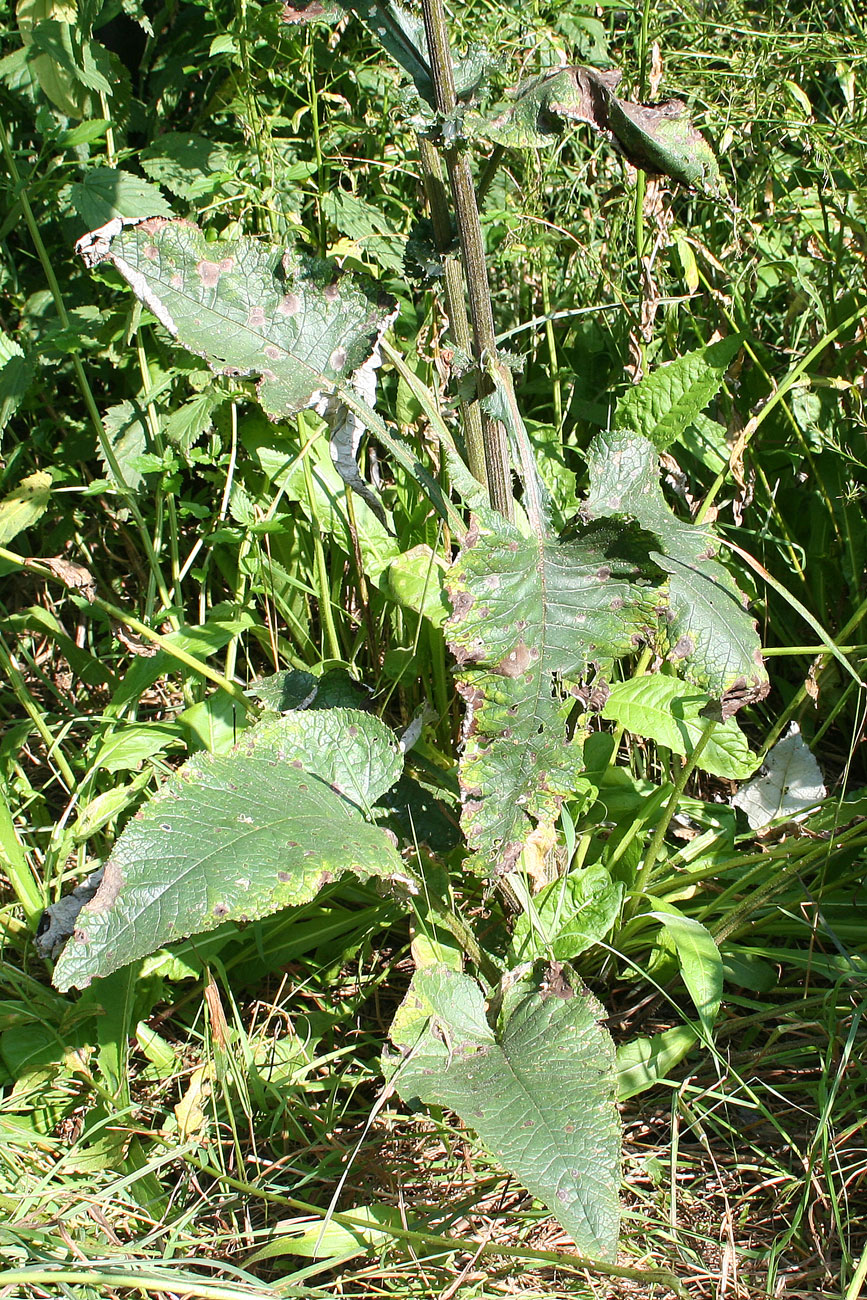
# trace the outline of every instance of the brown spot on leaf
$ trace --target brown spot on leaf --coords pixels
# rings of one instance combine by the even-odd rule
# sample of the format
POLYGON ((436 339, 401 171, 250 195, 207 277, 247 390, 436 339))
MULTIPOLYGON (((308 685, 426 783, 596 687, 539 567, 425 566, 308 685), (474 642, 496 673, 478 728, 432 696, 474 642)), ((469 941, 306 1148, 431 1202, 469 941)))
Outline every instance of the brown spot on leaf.
POLYGON ((259 306, 255 306, 250 309, 247 320, 247 326, 252 329, 261 329, 265 324, 265 312, 263 307, 259 306))
POLYGON ((196 269, 205 287, 214 287, 218 284, 221 272, 219 264, 204 259, 197 263, 196 269))
POLYGON ((338 294, 340 293, 340 288, 336 280, 335 280, 333 284, 327 284, 322 291, 322 296, 326 302, 336 302, 338 294))
POLYGON ((279 871, 277 874, 278 881, 282 883, 287 883, 290 881, 291 877, 289 873, 284 871, 279 871))
POLYGON ((493 671, 499 675, 511 678, 517 678, 527 671, 533 659, 532 652, 522 639, 498 664, 493 667, 493 671))
POLYGON ((280 360, 282 355, 281 350, 272 344, 267 344, 264 349, 264 354, 269 360, 276 361, 280 360))
POLYGON ((277 312, 281 315, 288 317, 294 316, 299 311, 301 304, 300 298, 294 293, 289 293, 284 295, 277 308, 277 312))
POLYGON ((213 908, 213 915, 218 918, 224 918, 228 913, 229 909, 226 903, 217 903, 213 908))
POLYGON ((105 866, 103 878, 94 897, 85 906, 83 910, 94 913, 98 913, 106 911, 114 905, 124 883, 122 874, 119 866, 115 860, 109 859, 105 866))
POLYGON ((148 244, 143 247, 142 254, 147 260, 156 261, 159 259, 159 250, 154 244, 148 244))
POLYGON ((220 261, 219 266, 220 273, 226 273, 230 272, 234 269, 235 261, 234 257, 226 257, 220 261))
POLYGON ((695 643, 689 635, 681 636, 668 656, 669 661, 675 661, 686 658, 693 654, 695 650, 695 643))
POLYGON ((182 288, 183 284, 183 278, 180 273, 176 272, 170 277, 170 286, 177 290, 182 288))
POLYGON ((347 353, 345 347, 339 346, 334 349, 329 358, 329 367, 336 372, 340 371, 345 367, 347 359, 347 353))

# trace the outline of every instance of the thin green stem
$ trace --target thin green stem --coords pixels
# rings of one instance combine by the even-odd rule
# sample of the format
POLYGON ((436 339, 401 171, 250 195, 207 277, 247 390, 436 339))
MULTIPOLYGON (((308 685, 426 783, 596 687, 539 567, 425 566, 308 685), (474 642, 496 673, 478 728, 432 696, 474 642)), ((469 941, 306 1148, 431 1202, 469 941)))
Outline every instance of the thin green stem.
POLYGON ((689 779, 704 749, 710 740, 717 725, 716 721, 712 719, 707 721, 693 750, 685 762, 674 783, 672 792, 662 816, 654 829, 647 848, 642 865, 624 912, 624 923, 628 922, 636 912, 642 897, 645 893, 653 870, 660 855, 667 831, 689 779))
MULTIPOLYGON (((242 688, 172 642, 170 638, 155 632, 149 627, 127 612, 97 596, 92 596, 88 599, 92 606, 166 652, 169 656, 198 675, 210 681, 231 696, 246 712, 254 715, 258 713, 257 705, 245 695, 242 688)), ((0 558, 22 570, 29 570, 50 581, 66 586, 64 579, 42 564, 0 547, 0 558)))
MULTIPOLYGON (((80 357, 73 352, 71 359, 74 373, 92 426, 105 461, 129 511, 134 519, 163 604, 166 609, 170 606, 168 591, 154 549, 152 540, 134 493, 129 488, 110 439, 106 435, 95 400, 80 357)), ((61 290, 28 197, 26 186, 20 177, 2 120, 0 120, 0 146, 32 241, 35 248, 62 326, 70 330, 71 324, 61 290)))
MULTIPOLYGON (((309 510, 314 526, 312 535, 317 576, 317 595, 321 620, 327 639, 329 656, 337 661, 342 659, 342 651, 334 619, 327 566, 321 528, 318 521, 312 474, 308 456, 303 458, 303 470, 309 510)), ((303 429, 298 431, 303 435, 303 429)))

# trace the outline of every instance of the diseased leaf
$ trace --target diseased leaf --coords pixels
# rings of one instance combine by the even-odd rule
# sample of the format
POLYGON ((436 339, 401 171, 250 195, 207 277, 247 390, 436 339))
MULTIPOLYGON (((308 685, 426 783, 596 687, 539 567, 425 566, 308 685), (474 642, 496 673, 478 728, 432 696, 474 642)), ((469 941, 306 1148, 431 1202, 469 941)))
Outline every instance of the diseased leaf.
MULTIPOLYGON (((407 878, 402 861, 389 834, 366 821, 354 803, 333 789, 330 779, 336 770, 334 733, 320 765, 315 754, 299 759, 297 719, 303 714, 269 723, 257 741, 253 728, 230 755, 197 755, 174 775, 126 828, 109 857, 100 891, 79 915, 75 932, 60 958, 53 977, 58 988, 85 987, 94 976, 102 976, 177 939, 216 928, 226 920, 255 919, 312 898, 325 882, 348 870, 364 879, 374 876, 407 878), (285 751, 282 737, 280 723, 285 722, 285 751)), ((371 801, 392 770, 383 749, 385 728, 375 718, 350 712, 349 718, 328 720, 332 727, 345 723, 345 751, 362 759, 353 771, 355 799, 371 801)))
POLYGON ((617 428, 629 429, 646 438, 661 452, 672 445, 697 418, 721 387, 728 367, 741 346, 741 336, 732 336, 682 356, 661 366, 628 390, 618 402, 616 416, 617 428))
MULTIPOLYGON (((708 694, 676 678, 656 675, 636 677, 613 685, 601 713, 604 718, 618 723, 634 734, 654 741, 683 756, 691 754, 707 725, 702 713, 712 702, 708 694)), ((698 759, 697 766, 704 771, 727 779, 740 780, 751 774, 758 764, 758 757, 750 749, 734 718, 730 718, 716 727, 698 759)))
POLYGON ((583 1254, 612 1259, 616 1252, 619 1226, 620 1126, 614 1102, 613 1044, 598 1020, 603 1011, 568 967, 555 963, 505 978, 495 1029, 488 1023, 482 993, 475 981, 442 965, 418 971, 392 1027, 391 1038, 404 1056, 386 1058, 386 1069, 401 1097, 450 1108, 477 1133, 485 1145, 552 1212, 583 1254))
POLYGON ((224 374, 259 375, 258 397, 269 416, 281 418, 317 403, 355 375, 371 355, 395 304, 359 278, 341 274, 333 264, 247 238, 210 243, 200 229, 188 222, 153 219, 132 224, 115 221, 81 239, 76 247, 89 267, 108 260, 115 267, 146 306, 184 347, 206 359, 213 370, 224 374))
POLYGON ((5 545, 20 533, 35 524, 46 511, 50 497, 52 482, 51 475, 45 471, 37 471, 22 480, 19 485, 4 497, 0 503, 0 545, 5 545))
POLYGON ((770 688, 755 624, 745 607, 746 601, 729 572, 715 559, 720 547, 711 529, 678 520, 667 505, 659 482, 657 452, 648 440, 628 432, 612 432, 599 435, 589 449, 590 492, 582 513, 586 518, 633 520, 658 540, 658 550, 651 550, 651 558, 670 574, 656 644, 686 679, 721 700, 723 719, 730 716, 746 703, 762 699, 770 688))
MULTIPOLYGON (((511 871, 535 822, 554 822, 563 797, 573 789, 581 764, 580 743, 566 741, 566 722, 575 698, 563 689, 563 682, 576 683, 591 670, 604 674, 615 659, 634 649, 652 621, 655 591, 638 567, 642 554, 635 529, 591 525, 571 544, 525 536, 495 514, 477 517, 446 580, 455 615, 446 623, 446 634, 459 666, 458 690, 467 704, 460 778, 464 799, 462 823, 474 857, 469 866, 480 871, 511 871)), ((645 557, 646 569, 663 576, 645 557)))
POLYGON ((662 174, 716 196, 723 191, 723 182, 711 148, 690 121, 686 105, 677 99, 658 104, 639 104, 620 98, 614 93, 622 75, 616 68, 603 71, 588 66, 568 66, 554 69, 519 83, 508 100, 488 114, 471 114, 466 125, 467 134, 509 147, 541 147, 562 136, 566 122, 585 122, 609 139, 632 164, 652 174, 662 174))

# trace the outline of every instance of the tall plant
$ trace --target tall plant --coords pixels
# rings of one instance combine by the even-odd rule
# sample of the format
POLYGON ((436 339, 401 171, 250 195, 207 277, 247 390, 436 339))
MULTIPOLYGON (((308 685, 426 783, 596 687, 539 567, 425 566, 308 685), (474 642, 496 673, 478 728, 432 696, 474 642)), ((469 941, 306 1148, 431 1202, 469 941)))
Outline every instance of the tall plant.
MULTIPOLYGON (((444 624, 465 709, 458 767, 465 852, 451 881, 438 861, 395 835, 393 793, 405 772, 405 746, 381 720, 294 671, 259 684, 248 727, 232 752, 197 755, 170 778, 117 839, 96 895, 79 912, 53 976, 59 989, 83 987, 177 939, 309 901, 338 874, 381 880, 437 934, 457 938, 422 959, 392 1027, 385 1076, 401 1096, 450 1107, 556 1216, 584 1256, 610 1262, 618 1246, 620 1137, 615 1098, 633 1089, 638 1064, 655 1051, 668 1065, 712 1028, 721 997, 722 963, 710 934, 671 903, 654 905, 649 889, 671 819, 694 768, 741 778, 756 766, 733 715, 768 689, 755 627, 739 589, 720 560, 713 528, 680 520, 667 505, 659 480, 659 456, 699 414, 721 385, 739 340, 722 340, 641 381, 622 402, 613 431, 598 437, 589 450, 590 491, 567 530, 558 531, 505 359, 498 354, 471 150, 473 141, 493 146, 485 181, 505 149, 543 146, 579 121, 601 133, 635 165, 719 196, 722 182, 711 152, 678 103, 644 106, 617 96, 618 74, 578 66, 540 72, 492 104, 490 63, 479 49, 453 56, 440 0, 425 0, 423 22, 393 5, 367 0, 351 5, 409 77, 406 106, 418 128, 419 152, 455 347, 467 357, 457 436, 389 336, 397 305, 371 283, 297 247, 241 237, 214 239, 190 222, 117 210, 77 245, 88 266, 112 267, 180 346, 204 358, 217 374, 255 378, 255 399, 273 421, 303 429, 310 410, 327 421, 336 468, 387 526, 387 514, 355 463, 361 436, 371 435, 415 483, 460 547, 442 582, 451 610, 444 624), (696 1028, 617 1059, 599 1007, 571 963, 595 943, 653 926, 669 938, 695 1006, 696 1028), (611 747, 591 726, 598 713, 685 756, 674 778, 648 796, 634 789, 622 826, 612 814, 611 747), (448 490, 376 407, 376 372, 386 356, 431 419, 448 490), (454 902, 466 872, 496 883, 520 912, 511 935, 482 939, 454 902), (569 871, 557 870, 556 825, 563 807, 585 837, 569 871), (640 655, 640 673, 617 683, 616 664, 640 655)), ((391 567, 416 586, 406 602, 442 623, 429 556, 404 555, 391 567)), ((423 792, 410 783, 409 814, 423 792)), ((352 541, 362 569, 366 559, 357 534, 352 541)))

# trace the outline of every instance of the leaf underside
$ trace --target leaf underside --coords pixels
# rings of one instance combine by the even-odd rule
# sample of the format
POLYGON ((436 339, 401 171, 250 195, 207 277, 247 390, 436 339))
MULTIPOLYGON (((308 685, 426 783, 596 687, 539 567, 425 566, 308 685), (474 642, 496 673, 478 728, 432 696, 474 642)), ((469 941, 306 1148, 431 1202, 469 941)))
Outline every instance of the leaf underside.
POLYGON ((556 1217, 584 1255, 609 1259, 616 1255, 619 1226, 620 1124, 614 1102, 614 1051, 608 1032, 597 1022, 602 1010, 567 966, 556 963, 527 970, 504 991, 496 1030, 488 1024, 481 988, 470 978, 441 965, 418 971, 392 1028, 392 1039, 404 1054, 385 1063, 400 1096, 450 1108, 477 1133, 484 1144, 556 1217))
POLYGON ((264 410, 272 417, 284 417, 309 406, 349 381, 370 357, 395 304, 363 277, 341 273, 333 263, 244 237, 211 243, 200 228, 186 221, 155 218, 134 224, 116 223, 79 240, 78 250, 89 267, 108 260, 132 287, 137 296, 183 346, 205 359, 215 372, 231 375, 259 375, 258 396, 264 410))

